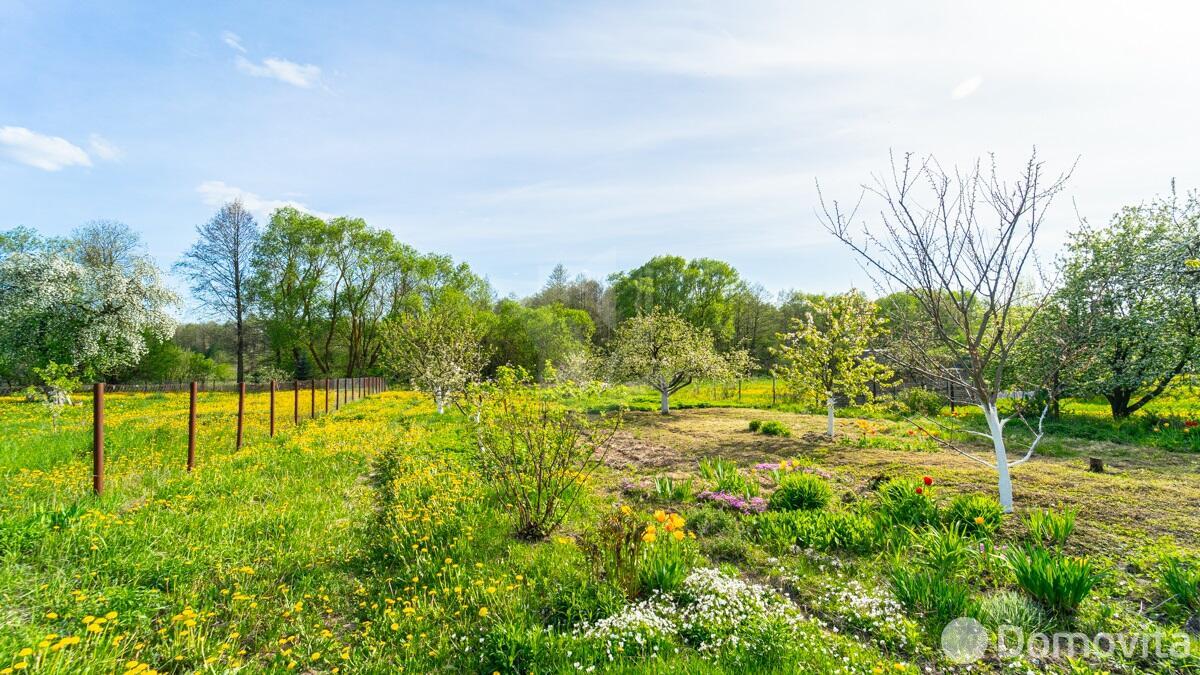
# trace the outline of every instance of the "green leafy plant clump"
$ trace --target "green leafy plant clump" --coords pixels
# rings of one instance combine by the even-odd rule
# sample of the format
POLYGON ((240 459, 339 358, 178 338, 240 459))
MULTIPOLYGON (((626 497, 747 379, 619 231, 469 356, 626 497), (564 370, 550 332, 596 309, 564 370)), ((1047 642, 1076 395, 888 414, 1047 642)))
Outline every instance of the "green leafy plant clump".
POLYGON ((975 494, 964 494, 953 497, 943 513, 943 521, 948 525, 963 528, 965 532, 972 535, 991 537, 999 528, 1003 519, 1003 509, 997 500, 990 496, 975 494))
POLYGON ((1027 545, 1009 549, 1005 556, 1018 585, 1025 593, 1038 602, 1049 612, 1060 617, 1071 617, 1083 601, 1103 576, 1088 558, 1067 556, 1039 545, 1027 545))
POLYGON ((824 508, 830 500, 832 492, 825 480, 815 475, 803 473, 792 473, 784 476, 769 501, 770 509, 776 511, 815 510, 824 508))

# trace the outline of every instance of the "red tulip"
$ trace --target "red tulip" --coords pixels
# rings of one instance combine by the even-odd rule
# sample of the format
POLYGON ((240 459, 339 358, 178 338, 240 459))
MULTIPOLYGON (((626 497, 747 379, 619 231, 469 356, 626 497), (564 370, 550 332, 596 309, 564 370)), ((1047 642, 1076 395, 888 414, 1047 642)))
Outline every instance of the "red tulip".
POLYGON ((916 490, 916 494, 920 495, 923 494, 923 488, 921 487, 917 487, 916 490))
POLYGON ((929 476, 924 476, 922 480, 926 486, 932 485, 933 481, 933 479, 929 476))

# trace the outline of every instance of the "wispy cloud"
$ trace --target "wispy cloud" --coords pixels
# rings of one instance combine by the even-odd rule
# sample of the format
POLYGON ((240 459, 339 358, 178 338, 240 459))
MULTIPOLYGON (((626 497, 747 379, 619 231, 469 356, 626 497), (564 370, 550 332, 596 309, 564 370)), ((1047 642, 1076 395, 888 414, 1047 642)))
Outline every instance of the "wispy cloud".
POLYGON ((0 128, 0 155, 23 164, 48 171, 57 171, 63 168, 73 166, 92 166, 91 161, 87 153, 81 148, 61 137, 40 134, 23 127, 6 126, 0 128))
POLYGON ((269 199, 221 181, 206 181, 197 186, 197 192, 201 194, 204 203, 211 206, 219 206, 228 202, 240 199, 244 207, 262 220, 266 220, 277 209, 289 206, 296 209, 324 219, 332 218, 332 214, 321 212, 313 209, 302 203, 292 200, 269 199))
POLYGON ((237 62, 237 68, 242 72, 257 77, 272 78, 302 88, 310 88, 320 79, 321 69, 317 66, 309 64, 299 64, 288 60, 271 57, 265 59, 260 63, 254 63, 239 55, 237 62))
POLYGON ((230 31, 224 31, 221 35, 221 39, 225 44, 239 52, 244 53, 247 51, 242 44, 240 36, 230 31))
POLYGON ((975 93, 983 82, 983 78, 979 75, 975 75, 964 80, 957 85, 951 93, 951 98, 955 100, 965 99, 975 93))
POLYGON ((247 49, 243 46, 240 36, 230 31, 224 31, 221 36, 223 42, 237 52, 236 65, 238 70, 250 76, 274 79, 301 88, 310 88, 319 82, 322 72, 320 67, 310 64, 303 64, 277 57, 268 57, 259 62, 253 61, 246 57, 247 49))
POLYGON ((123 150, 115 144, 102 136, 94 133, 89 136, 89 148, 92 154, 101 160, 108 161, 118 161, 123 158, 124 154, 123 150))

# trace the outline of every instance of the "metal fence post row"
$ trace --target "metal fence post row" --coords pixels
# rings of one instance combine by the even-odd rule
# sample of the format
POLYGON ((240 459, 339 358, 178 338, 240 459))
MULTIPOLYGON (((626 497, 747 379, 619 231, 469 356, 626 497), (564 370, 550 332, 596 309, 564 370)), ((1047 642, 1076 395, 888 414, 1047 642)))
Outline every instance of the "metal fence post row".
POLYGON ((190 472, 194 469, 195 463, 197 408, 197 382, 191 381, 189 388, 189 411, 187 463, 187 470, 190 472))

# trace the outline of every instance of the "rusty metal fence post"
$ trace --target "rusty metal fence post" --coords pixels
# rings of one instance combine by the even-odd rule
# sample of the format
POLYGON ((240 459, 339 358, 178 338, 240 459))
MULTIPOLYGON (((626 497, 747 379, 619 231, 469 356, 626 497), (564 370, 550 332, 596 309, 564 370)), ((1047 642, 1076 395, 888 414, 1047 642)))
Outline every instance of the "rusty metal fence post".
POLYGON ((325 414, 329 414, 329 378, 325 377, 324 380, 324 410, 325 414))
POLYGON ((197 407, 197 381, 191 381, 189 388, 189 412, 188 435, 187 464, 187 471, 191 472, 194 468, 195 464, 196 433, 197 407))
POLYGON ((269 405, 269 422, 270 436, 275 437, 275 409, 276 387, 276 382, 273 378, 270 382, 269 405))
POLYGON ((316 410, 315 406, 316 402, 315 396, 316 392, 315 383, 315 378, 310 380, 310 419, 315 419, 316 415, 316 410))
POLYGON ((294 379, 293 385, 294 399, 293 412, 294 424, 299 425, 299 381, 294 379))
POLYGON ((104 383, 94 383, 93 388, 93 491, 95 495, 102 495, 104 483, 104 383))

